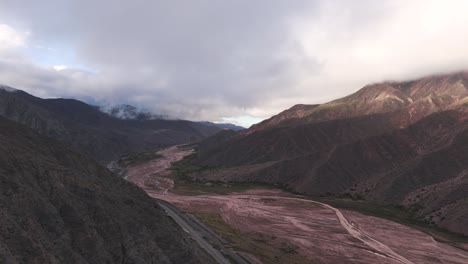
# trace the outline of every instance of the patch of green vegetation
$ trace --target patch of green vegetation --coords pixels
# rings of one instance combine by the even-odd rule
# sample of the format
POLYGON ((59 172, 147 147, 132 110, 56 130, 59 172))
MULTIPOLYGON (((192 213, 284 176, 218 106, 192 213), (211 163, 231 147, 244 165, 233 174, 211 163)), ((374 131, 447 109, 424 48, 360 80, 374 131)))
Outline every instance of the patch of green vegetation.
POLYGON ((261 183, 244 183, 228 182, 230 183, 222 182, 213 182, 197 181, 187 180, 185 181, 177 180, 175 186, 171 191, 178 194, 183 195, 192 195, 215 194, 228 194, 236 192, 244 192, 250 189, 264 188, 275 188, 275 187, 261 183))
POLYGON ((188 181, 192 180, 192 175, 194 174, 203 172, 209 170, 213 170, 214 168, 206 166, 202 166, 195 163, 194 161, 196 157, 196 153, 190 155, 179 161, 172 163, 171 166, 172 174, 175 179, 175 180, 182 181, 188 181))
POLYGON ((198 165, 194 161, 196 154, 192 154, 179 161, 172 164, 171 168, 173 177, 175 182, 175 186, 171 191, 178 194, 183 195, 221 194, 227 194, 235 192, 241 192, 256 188, 276 188, 273 186, 268 184, 255 182, 244 183, 234 182, 209 181, 201 180, 197 180, 192 176, 207 172, 215 173, 223 168, 218 168, 198 165))
POLYGON ((279 241, 277 237, 270 235, 258 233, 242 233, 238 230, 228 225, 218 214, 205 212, 195 212, 194 215, 201 221, 211 228, 215 232, 230 243, 228 246, 237 251, 245 252, 253 255, 260 259, 263 263, 282 264, 284 263, 299 264, 311 263, 311 261, 298 254, 297 247, 285 241, 279 241))
POLYGON ((138 165, 146 162, 152 160, 157 159, 162 157, 163 156, 157 153, 160 149, 156 149, 154 150, 150 150, 136 154, 127 156, 120 159, 118 163, 119 163, 119 165, 125 168, 138 165))

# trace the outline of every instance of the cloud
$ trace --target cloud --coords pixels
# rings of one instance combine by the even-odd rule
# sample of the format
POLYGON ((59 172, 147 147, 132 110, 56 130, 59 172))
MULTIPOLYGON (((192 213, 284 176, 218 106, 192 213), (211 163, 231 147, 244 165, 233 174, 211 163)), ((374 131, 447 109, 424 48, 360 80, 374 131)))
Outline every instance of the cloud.
POLYGON ((249 116, 238 116, 234 117, 228 117, 222 118, 222 121, 226 123, 231 123, 244 127, 248 127, 253 124, 258 123, 262 121, 262 118, 255 117, 249 116))
POLYGON ((17 48, 25 45, 25 41, 28 35, 28 33, 21 33, 14 30, 14 29, 9 26, 5 24, 0 24, 0 50, 8 50, 17 48))
POLYGON ((468 27, 468 18, 462 13, 468 6, 465 1, 414 0, 360 1, 329 0, 267 1, 211 1, 207 0, 173 1, 50 0, 37 2, 14 0, 0 0, 0 23, 21 38, 3 37, 6 31, 0 27, 0 42, 5 39, 11 42, 9 52, 0 54, 0 81, 42 96, 64 96, 116 104, 126 103, 149 109, 160 114, 198 120, 249 122, 270 116, 296 103, 321 103, 349 93, 368 83, 391 79, 407 79, 438 72, 454 71, 468 67, 468 27), (44 49, 20 53, 26 46, 53 49, 54 58, 48 60, 34 53, 44 49), (15 60, 5 60, 12 53, 19 54, 15 60), (18 34, 29 31, 30 35, 18 34))
POLYGON ((312 56, 316 55, 325 61, 326 67, 322 70, 333 76, 351 79, 355 76, 360 79, 363 75, 367 75, 367 81, 377 81, 385 79, 406 79, 438 72, 449 72, 468 68, 468 49, 464 46, 468 38, 468 29, 464 26, 468 21, 464 11, 468 8, 468 2, 452 0, 444 1, 428 1, 416 0, 414 1, 390 1, 377 4, 368 2, 370 8, 365 12, 359 11, 363 6, 351 6, 345 12, 336 5, 337 1, 332 1, 325 5, 325 11, 318 17, 303 21, 296 28, 298 37, 304 45, 307 54, 312 56), (321 50, 319 55, 316 50, 321 50))
POLYGON ((57 71, 61 71, 69 68, 67 67, 69 66, 63 65, 55 65, 54 64, 53 69, 57 71))

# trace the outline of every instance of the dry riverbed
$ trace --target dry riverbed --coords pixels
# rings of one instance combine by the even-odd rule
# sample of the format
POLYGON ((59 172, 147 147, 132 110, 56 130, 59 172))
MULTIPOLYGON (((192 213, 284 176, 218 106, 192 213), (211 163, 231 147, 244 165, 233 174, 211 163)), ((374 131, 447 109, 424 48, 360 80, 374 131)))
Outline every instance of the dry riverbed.
POLYGON ((184 195, 171 192, 174 182, 168 169, 171 163, 179 160, 193 152, 193 150, 174 146, 160 151, 157 159, 144 162, 127 168, 127 179, 135 183, 153 197, 165 200, 184 210, 192 213, 227 240, 229 246, 250 255, 262 263, 468 263, 468 252, 436 241, 429 235, 413 228, 384 219, 370 216, 352 211, 338 209, 326 204, 311 200, 298 198, 280 190, 258 188, 236 193, 220 194, 184 195))

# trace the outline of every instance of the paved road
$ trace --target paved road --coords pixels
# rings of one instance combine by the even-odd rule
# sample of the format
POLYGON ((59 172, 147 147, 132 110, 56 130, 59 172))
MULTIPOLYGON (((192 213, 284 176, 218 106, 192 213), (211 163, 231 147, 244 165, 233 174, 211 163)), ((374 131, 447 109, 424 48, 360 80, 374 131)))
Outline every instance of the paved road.
POLYGON ((224 246, 225 241, 208 228, 170 203, 158 199, 158 203, 166 212, 170 217, 174 219, 179 226, 186 232, 204 249, 220 264, 253 264, 256 262, 243 258, 232 250, 224 246))

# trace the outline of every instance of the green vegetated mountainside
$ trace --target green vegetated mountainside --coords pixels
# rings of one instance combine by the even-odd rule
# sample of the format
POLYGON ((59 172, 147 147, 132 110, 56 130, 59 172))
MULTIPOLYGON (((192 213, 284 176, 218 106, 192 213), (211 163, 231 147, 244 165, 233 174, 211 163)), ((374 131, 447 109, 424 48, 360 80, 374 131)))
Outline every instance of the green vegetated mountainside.
POLYGON ((404 83, 392 82, 369 85, 349 96, 321 105, 298 105, 239 133, 223 132, 205 140, 199 145, 196 163, 222 169, 197 174, 197 178, 211 180, 263 182, 282 185, 295 191, 310 195, 347 195, 385 204, 401 205, 414 211, 419 218, 456 232, 468 235, 468 88, 468 73, 457 73, 448 75, 434 76, 404 83))
POLYGON ((111 174, 108 170, 86 157, 70 150, 63 144, 39 135, 25 126, 0 118, 0 263, 212 263, 211 259, 168 217, 155 201, 134 185, 111 174))

